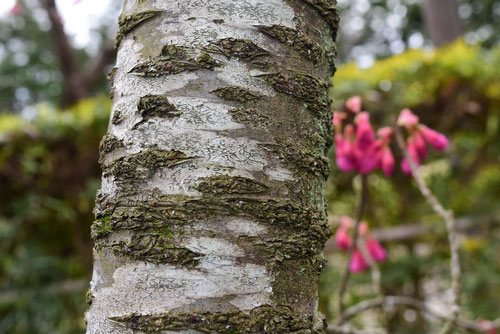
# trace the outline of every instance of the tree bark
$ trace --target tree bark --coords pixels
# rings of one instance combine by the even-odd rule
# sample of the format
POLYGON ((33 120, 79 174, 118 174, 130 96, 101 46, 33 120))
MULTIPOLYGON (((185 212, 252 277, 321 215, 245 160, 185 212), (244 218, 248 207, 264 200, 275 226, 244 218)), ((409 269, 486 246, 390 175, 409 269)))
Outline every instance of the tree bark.
POLYGON ((424 5, 424 10, 425 18, 432 42, 437 47, 451 43, 456 39, 462 35, 462 31, 460 19, 458 15, 458 4, 457 0, 425 0, 424 5))
POLYGON ((331 113, 328 91, 334 67, 335 37, 338 21, 334 5, 328 0, 124 0, 117 41, 118 47, 117 64, 112 73, 113 110, 108 133, 101 143, 102 187, 97 196, 92 235, 95 243, 93 276, 88 296, 90 306, 86 314, 87 333, 324 333, 324 324, 317 308, 318 277, 323 263, 322 248, 330 233, 324 211, 323 185, 328 172, 326 154, 331 145, 331 113))

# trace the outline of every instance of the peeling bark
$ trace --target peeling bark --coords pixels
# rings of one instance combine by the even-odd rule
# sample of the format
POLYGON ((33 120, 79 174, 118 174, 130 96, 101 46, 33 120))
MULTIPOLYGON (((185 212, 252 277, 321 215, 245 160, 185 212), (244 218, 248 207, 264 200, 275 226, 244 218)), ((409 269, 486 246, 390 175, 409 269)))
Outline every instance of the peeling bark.
POLYGON ((86 315, 88 334, 119 333, 324 333, 324 325, 317 308, 318 277, 323 263, 322 248, 330 233, 324 211, 323 185, 328 171, 325 155, 331 145, 330 104, 327 94, 334 63, 335 45, 332 38, 336 33, 337 17, 333 4, 328 0, 127 0, 123 6, 116 68, 112 74, 113 110, 108 133, 101 144, 102 186, 97 196, 92 235, 94 239, 94 269, 89 296, 90 305, 86 315))

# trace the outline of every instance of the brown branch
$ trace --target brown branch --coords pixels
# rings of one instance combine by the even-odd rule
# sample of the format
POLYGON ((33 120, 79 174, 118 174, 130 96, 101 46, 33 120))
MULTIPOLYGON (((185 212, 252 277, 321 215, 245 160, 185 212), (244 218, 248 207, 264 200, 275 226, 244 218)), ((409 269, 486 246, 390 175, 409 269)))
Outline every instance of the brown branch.
POLYGON ((407 152, 403 138, 400 130, 396 125, 394 133, 397 143, 404 156, 407 160, 413 177, 421 193, 434 211, 443 219, 446 224, 450 251, 450 258, 451 285, 452 297, 451 304, 452 317, 448 320, 440 333, 443 334, 449 334, 453 329, 458 318, 459 312, 460 279, 461 273, 459 255, 459 244, 456 232, 455 220, 451 211, 445 209, 428 187, 418 171, 418 167, 407 152))
MULTIPOLYGON (((416 239, 432 231, 432 227, 418 223, 406 224, 399 226, 388 228, 382 228, 371 230, 371 232, 374 238, 381 242, 395 242, 416 239)), ((478 227, 478 231, 472 231, 475 232, 481 231, 485 233, 485 229, 489 226, 494 226, 500 223, 496 217, 500 216, 498 212, 491 215, 478 217, 463 217, 456 220, 456 232, 466 233, 473 227, 478 227)), ((325 244, 325 252, 329 254, 337 251, 335 244, 335 240, 332 236, 325 244)))
POLYGON ((62 99, 62 106, 68 106, 75 103, 79 100, 87 95, 86 91, 78 71, 78 65, 75 51, 71 45, 67 36, 64 30, 64 24, 55 4, 55 0, 40 0, 41 5, 46 12, 51 23, 51 28, 50 30, 54 44, 56 57, 59 59, 60 67, 63 77, 64 85, 62 99))
POLYGON ((365 238, 361 238, 358 242, 358 248, 364 258, 368 264, 370 268, 372 279, 374 293, 379 296, 383 296, 381 281, 381 273, 380 269, 378 265, 371 255, 367 247, 365 238))
POLYGON ((349 266, 353 256, 353 254, 357 246, 359 234, 359 226, 363 216, 365 208, 367 196, 367 175, 361 175, 361 187, 358 201, 357 205, 357 209, 354 226, 352 243, 348 253, 347 261, 342 275, 338 293, 337 310, 339 316, 338 318, 337 325, 341 325, 343 320, 341 316, 343 312, 344 308, 344 299, 350 277, 350 270, 349 266))
MULTIPOLYGON (((348 321, 363 312, 375 308, 385 308, 394 305, 398 305, 407 306, 416 309, 433 316, 441 320, 448 322, 455 322, 456 325, 464 329, 480 332, 484 332, 490 330, 500 328, 500 319, 495 320, 486 325, 475 322, 460 319, 453 316, 446 315, 431 309, 422 301, 410 297, 402 296, 385 296, 363 301, 347 309, 343 314, 344 321, 348 321)), ((335 333, 343 333, 338 331, 336 326, 329 326, 328 333, 334 334, 335 333)))
POLYGON ((102 77, 106 67, 113 63, 116 57, 116 50, 112 44, 108 44, 103 46, 100 53, 86 66, 82 81, 86 91, 91 91, 93 87, 97 84, 102 77))

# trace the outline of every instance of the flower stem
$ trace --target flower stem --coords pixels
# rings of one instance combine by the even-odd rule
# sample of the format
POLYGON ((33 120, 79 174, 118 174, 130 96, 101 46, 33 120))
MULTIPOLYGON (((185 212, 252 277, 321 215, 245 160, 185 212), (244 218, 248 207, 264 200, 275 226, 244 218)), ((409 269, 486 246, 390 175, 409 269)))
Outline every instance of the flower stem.
POLYGON ((459 254, 459 244, 456 231, 455 220, 452 211, 445 209, 439 201, 433 194, 419 173, 418 168, 406 150, 404 140, 398 127, 395 127, 395 137, 398 145, 404 156, 408 162, 412 175, 421 193, 433 210, 443 219, 446 224, 450 253, 451 293, 452 291, 451 302, 451 317, 448 319, 439 334, 447 334, 451 333, 456 324, 460 309, 459 304, 460 286, 461 274, 459 254))
POLYGON ((344 299, 347 289, 350 277, 350 273, 349 266, 353 256, 353 254, 357 246, 359 235, 359 226, 363 216, 366 204, 367 196, 367 175, 362 174, 361 177, 361 188, 359 194, 356 212, 352 243, 349 249, 347 261, 342 274, 341 280, 338 291, 337 310, 338 317, 337 320, 337 324, 340 325, 343 323, 342 315, 344 310, 344 299))

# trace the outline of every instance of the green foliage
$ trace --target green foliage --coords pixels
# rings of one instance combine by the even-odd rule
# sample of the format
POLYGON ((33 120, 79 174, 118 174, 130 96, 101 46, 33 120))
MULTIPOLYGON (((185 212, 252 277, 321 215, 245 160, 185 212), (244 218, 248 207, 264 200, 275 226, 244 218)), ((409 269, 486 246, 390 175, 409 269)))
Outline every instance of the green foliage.
MULTIPOLYGON (((333 94, 336 98, 345 99, 354 94, 363 96, 365 101, 370 101, 370 111, 374 109, 413 108, 421 106, 425 107, 444 98, 450 98, 455 93, 470 90, 467 97, 474 98, 478 103, 486 102, 498 112, 500 105, 500 79, 498 73, 494 69, 500 66, 500 47, 490 50, 483 49, 478 46, 471 46, 466 44, 461 40, 449 46, 432 52, 420 50, 412 50, 377 62, 375 66, 365 69, 361 69, 354 63, 349 63, 340 67, 335 76, 333 94)), ((467 104, 459 107, 466 108, 467 104)))
POLYGON ((25 120, 18 115, 0 114, 0 225, 0 325, 0 333, 18 334, 39 333, 82 333, 84 326, 82 315, 85 307, 85 292, 91 269, 90 225, 95 194, 99 183, 99 168, 97 162, 99 140, 105 132, 111 104, 107 98, 96 98, 84 101, 67 111, 58 111, 47 105, 38 105, 36 116, 31 120, 25 120))

